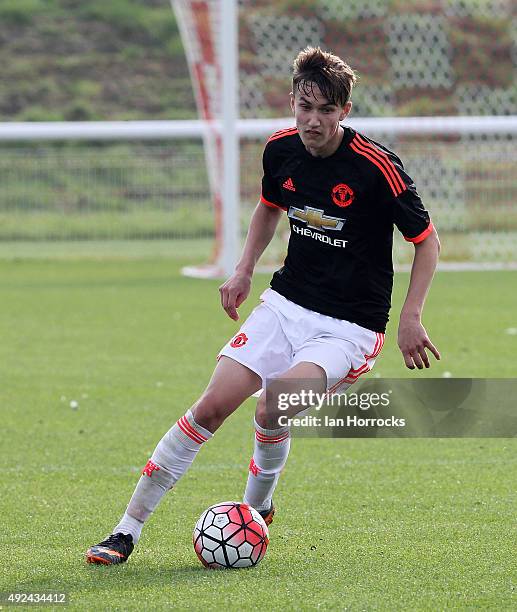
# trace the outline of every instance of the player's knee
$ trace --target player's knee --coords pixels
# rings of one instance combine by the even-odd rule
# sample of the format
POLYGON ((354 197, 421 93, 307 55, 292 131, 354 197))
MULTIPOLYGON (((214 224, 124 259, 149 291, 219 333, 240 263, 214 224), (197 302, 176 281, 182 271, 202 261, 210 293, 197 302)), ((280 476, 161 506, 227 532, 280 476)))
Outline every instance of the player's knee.
POLYGON ((193 406, 192 411, 196 423, 213 433, 224 421, 231 411, 227 403, 219 393, 213 391, 207 390, 193 406))
POLYGON ((265 391, 261 396, 257 404, 255 414, 255 419, 258 425, 266 429, 275 429, 279 428, 278 419, 280 413, 274 402, 266 401, 266 395, 265 391))

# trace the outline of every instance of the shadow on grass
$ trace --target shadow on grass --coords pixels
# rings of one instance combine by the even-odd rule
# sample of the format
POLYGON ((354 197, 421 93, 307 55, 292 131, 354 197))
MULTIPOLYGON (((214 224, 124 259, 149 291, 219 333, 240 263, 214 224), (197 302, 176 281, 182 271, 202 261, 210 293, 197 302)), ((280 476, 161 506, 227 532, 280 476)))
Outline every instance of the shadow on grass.
POLYGON ((211 570, 195 563, 176 565, 162 561, 152 564, 130 564, 111 567, 85 564, 81 567, 76 565, 73 572, 67 573, 63 572, 58 583, 44 578, 25 582, 22 587, 17 588, 29 592, 46 592, 51 591, 68 592, 72 601, 77 601, 85 593, 94 592, 98 594, 103 591, 113 594, 114 591, 143 592, 150 589, 182 586, 188 589, 198 586, 201 582, 206 586, 208 581, 215 586, 219 584, 226 585, 248 578, 262 579, 257 572, 259 568, 250 568, 227 570, 211 570))

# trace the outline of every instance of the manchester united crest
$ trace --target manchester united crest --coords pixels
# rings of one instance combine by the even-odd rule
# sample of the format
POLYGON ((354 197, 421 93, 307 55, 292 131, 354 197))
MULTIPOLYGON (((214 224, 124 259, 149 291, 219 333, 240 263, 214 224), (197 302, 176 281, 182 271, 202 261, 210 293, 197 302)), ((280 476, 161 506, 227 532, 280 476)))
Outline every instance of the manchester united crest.
POLYGON ((231 348, 239 348, 245 345, 248 340, 248 338, 245 333, 241 332, 234 337, 230 344, 231 348))
POLYGON ((331 194, 334 203, 338 206, 343 208, 349 206, 353 202, 354 198, 354 191, 347 185, 342 183, 333 187, 331 194))

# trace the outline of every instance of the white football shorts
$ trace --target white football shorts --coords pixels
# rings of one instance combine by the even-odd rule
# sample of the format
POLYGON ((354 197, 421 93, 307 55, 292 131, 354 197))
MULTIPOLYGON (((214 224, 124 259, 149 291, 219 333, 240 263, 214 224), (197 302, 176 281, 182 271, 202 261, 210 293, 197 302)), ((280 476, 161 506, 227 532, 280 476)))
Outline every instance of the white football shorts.
POLYGON ((260 375, 264 389, 267 379, 276 378, 300 362, 310 362, 319 365, 327 374, 327 389, 332 392, 345 390, 363 374, 371 370, 384 342, 384 334, 372 331, 353 323, 317 313, 296 304, 269 288, 261 296, 262 303, 255 308, 234 337, 220 351, 219 356, 228 356, 260 375))

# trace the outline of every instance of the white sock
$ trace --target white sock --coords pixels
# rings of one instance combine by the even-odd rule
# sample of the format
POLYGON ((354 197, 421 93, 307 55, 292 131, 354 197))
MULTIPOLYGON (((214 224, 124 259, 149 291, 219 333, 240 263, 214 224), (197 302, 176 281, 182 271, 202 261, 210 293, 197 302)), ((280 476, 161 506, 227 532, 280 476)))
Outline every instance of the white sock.
POLYGON ((119 523, 114 529, 112 533, 118 533, 131 534, 133 538, 133 543, 135 544, 138 542, 144 523, 130 516, 126 511, 121 519, 119 523))
POLYGON ((255 443, 253 456, 250 463, 248 479, 243 501, 259 511, 268 510, 271 505, 272 496, 275 489, 281 472, 287 460, 290 447, 290 435, 288 427, 270 430, 261 427, 255 422, 255 443))
POLYGON ((135 545, 139 538, 143 525, 155 509, 165 493, 170 490, 186 471, 193 461, 204 442, 211 438, 213 434, 196 423, 190 409, 162 438, 144 469, 123 517, 112 533, 131 533, 135 545))

